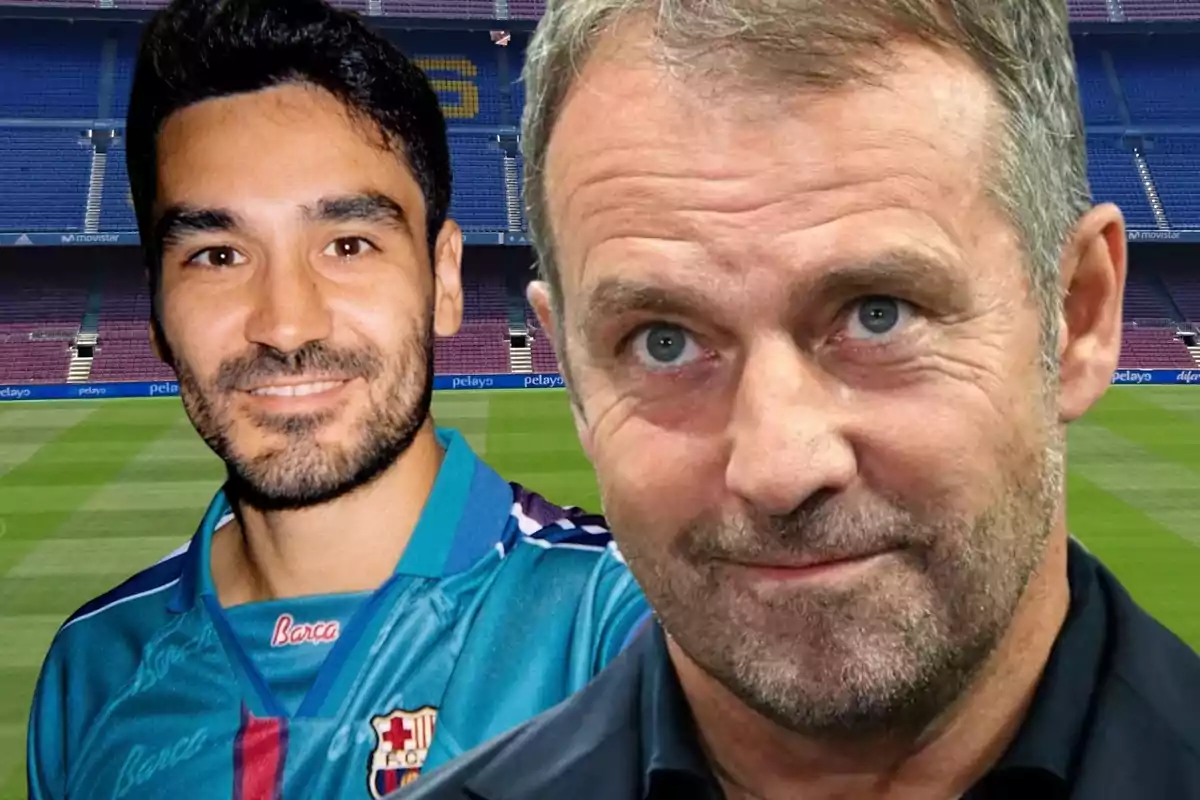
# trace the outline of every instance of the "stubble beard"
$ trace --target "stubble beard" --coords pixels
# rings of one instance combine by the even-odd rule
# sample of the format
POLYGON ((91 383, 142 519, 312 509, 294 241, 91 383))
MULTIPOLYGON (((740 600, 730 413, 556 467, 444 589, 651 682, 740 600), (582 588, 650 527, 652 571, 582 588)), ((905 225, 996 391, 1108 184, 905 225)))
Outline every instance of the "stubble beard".
POLYGON ((622 519, 621 504, 605 498, 611 524, 622 535, 622 550, 669 636, 699 666, 750 707, 788 730, 823 740, 860 741, 868 737, 916 736, 965 692, 1006 633, 1029 582, 1041 563, 1061 500, 1064 467, 1061 432, 1048 421, 1044 429, 1001 455, 1006 470, 987 508, 973 515, 954 510, 953 502, 930 502, 918 508, 900 498, 876 498, 851 506, 835 496, 816 497, 786 517, 694 520, 666 552, 653 549, 654 536, 640 537, 635 520, 622 519), (765 559, 823 552, 891 552, 880 566, 849 584, 751 592, 744 581, 731 581, 732 561, 761 563, 765 559))
POLYGON ((370 345, 351 351, 314 342, 286 355, 260 349, 224 363, 215 378, 205 382, 173 356, 171 361, 178 377, 183 405, 197 432, 226 465, 229 493, 252 507, 269 511, 297 509, 329 502, 373 481, 407 451, 429 414, 432 396, 433 374, 432 318, 423 321, 418 333, 400 353, 386 356, 370 345), (253 414, 240 422, 277 435, 283 442, 250 457, 238 450, 230 393, 256 378, 324 371, 365 379, 369 388, 369 408, 355 427, 355 434, 339 445, 319 442, 315 434, 339 412, 332 411, 301 415, 253 414))

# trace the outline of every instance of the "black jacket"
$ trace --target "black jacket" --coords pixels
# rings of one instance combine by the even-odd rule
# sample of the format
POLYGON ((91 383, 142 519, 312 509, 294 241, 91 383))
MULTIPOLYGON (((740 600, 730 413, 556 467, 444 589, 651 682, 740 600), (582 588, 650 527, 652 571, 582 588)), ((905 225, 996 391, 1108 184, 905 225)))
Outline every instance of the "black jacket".
MULTIPOLYGON (((1069 551, 1070 608, 1027 717, 1013 744, 989 774, 966 795, 969 800, 1000 798, 1070 798, 1082 800, 1200 800, 1200 656, 1140 609, 1106 568, 1074 540, 1069 551)), ((603 673, 575 696, 513 731, 466 754, 392 796, 406 800, 717 800, 722 796, 699 749, 686 703, 669 661, 662 632, 654 625, 603 673)))

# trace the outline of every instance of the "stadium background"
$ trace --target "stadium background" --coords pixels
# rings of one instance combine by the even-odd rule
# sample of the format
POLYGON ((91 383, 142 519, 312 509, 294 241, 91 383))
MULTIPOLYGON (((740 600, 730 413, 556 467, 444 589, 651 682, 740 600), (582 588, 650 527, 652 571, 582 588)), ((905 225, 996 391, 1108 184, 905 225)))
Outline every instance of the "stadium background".
MULTIPOLYGON (((34 677, 55 627, 77 606, 173 549, 191 534, 200 510, 221 478, 221 467, 194 434, 175 398, 107 399, 120 394, 173 394, 172 372, 154 360, 146 340, 148 310, 124 165, 123 124, 140 25, 160 2, 147 0, 0 0, 0 401, 48 395, 101 398, 55 402, 0 402, 0 798, 23 798, 23 731, 34 677)), ((1071 0, 1095 198, 1120 203, 1129 221, 1133 265, 1126 303, 1126 339, 1115 383, 1156 385, 1116 386, 1097 409, 1071 431, 1069 484, 1072 530, 1115 569, 1141 602, 1191 643, 1200 648, 1200 346, 1200 275, 1194 262, 1200 247, 1200 0, 1071 0)), ((517 126, 524 97, 519 77, 525 46, 543 0, 355 0, 339 3, 365 14, 432 76, 449 121, 455 171, 453 213, 468 234, 464 332, 436 346, 440 383, 473 390, 437 392, 434 409, 440 423, 461 428, 480 453, 505 475, 532 485, 560 502, 598 506, 594 483, 577 445, 561 390, 494 391, 485 387, 552 385, 557 365, 523 298, 533 258, 526 244, 517 126)))

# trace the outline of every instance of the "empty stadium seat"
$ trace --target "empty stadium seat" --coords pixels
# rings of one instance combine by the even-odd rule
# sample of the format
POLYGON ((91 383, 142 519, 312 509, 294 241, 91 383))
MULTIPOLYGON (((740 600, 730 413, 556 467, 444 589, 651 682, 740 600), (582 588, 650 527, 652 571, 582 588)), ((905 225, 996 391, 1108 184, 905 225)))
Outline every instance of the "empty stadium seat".
POLYGON ((1196 361, 1183 343, 1177 336, 1174 328, 1149 328, 1126 326, 1123 331, 1122 348, 1119 361, 1120 368, 1155 369, 1153 368, 1196 368, 1196 361))
POLYGON ((504 156, 493 136, 451 135, 450 140, 454 176, 451 214, 465 230, 501 230, 507 228, 507 211, 504 192, 504 156))
POLYGON ((99 111, 101 60, 105 37, 103 29, 99 26, 6 19, 0 27, 0 117, 36 119, 95 118, 99 111))
POLYGON ((1200 135, 1159 135, 1142 149, 1157 188, 1165 212, 1173 227, 1200 229, 1200 135))
POLYGON ((435 371, 441 374, 505 373, 509 371, 509 341, 507 325, 492 323, 469 323, 464 325, 458 334, 449 338, 435 339, 435 371))
POLYGON ((540 19, 544 12, 546 4, 545 0, 508 0, 509 16, 514 19, 531 20, 540 19))
POLYGON ((488 19, 496 17, 496 3, 492 0, 382 0, 382 8, 385 15, 402 17, 403 16, 488 19))
POLYGON ((0 384, 11 383, 62 383, 66 379, 70 353, 68 341, 11 341, 0 341, 0 384))
POLYGON ((91 162, 91 151, 77 131, 34 128, 0 128, 0 224, 0 231, 24 232, 53 231, 79 231, 83 227, 91 162))
POLYGON ((1128 273, 1125 291, 1123 314, 1125 321, 1155 321, 1160 323, 1174 319, 1178 316, 1171 307, 1168 299, 1164 297, 1165 287, 1161 285, 1158 275, 1145 270, 1133 268, 1128 273))
POLYGON ((1192 122, 1200 118, 1200 52, 1195 47, 1194 38, 1169 35, 1158 35, 1141 38, 1125 38, 1109 46, 1133 124, 1160 123, 1174 124, 1192 122))
POLYGON ((66 378, 72 338, 78 330, 86 304, 87 293, 92 277, 88 271, 55 269, 42 272, 26 270, 0 271, 0 383, 33 383, 62 382, 66 378))
POLYGON ((1090 124, 1118 124, 1122 121, 1119 106, 1105 70, 1101 48, 1087 39, 1076 40, 1075 48, 1080 95, 1085 120, 1090 124))
POLYGON ((1121 5, 1126 19, 1130 21, 1181 20, 1194 20, 1200 17, 1200 0, 1121 0, 1121 5))
POLYGON ((1187 320, 1200 323, 1200 275, 1194 269, 1167 269, 1160 272, 1161 277, 1170 294, 1172 299, 1187 320))
POLYGON ((555 373, 559 372, 559 366, 549 336, 543 331, 539 331, 533 338, 531 348, 533 371, 540 372, 555 373))
POLYGON ((1109 21, 1108 10, 1105 0, 1067 0, 1070 17, 1073 21, 1109 21))
POLYGON ((137 231, 136 216, 133 208, 126 165, 126 152, 123 142, 118 141, 110 150, 108 158, 101 204, 100 229, 107 232, 133 232, 137 231))
POLYGON ((1089 177, 1094 199, 1098 202, 1114 202, 1121 208, 1130 227, 1139 228, 1156 228, 1156 222, 1130 151, 1113 136, 1089 136, 1087 141, 1089 165, 1089 177))

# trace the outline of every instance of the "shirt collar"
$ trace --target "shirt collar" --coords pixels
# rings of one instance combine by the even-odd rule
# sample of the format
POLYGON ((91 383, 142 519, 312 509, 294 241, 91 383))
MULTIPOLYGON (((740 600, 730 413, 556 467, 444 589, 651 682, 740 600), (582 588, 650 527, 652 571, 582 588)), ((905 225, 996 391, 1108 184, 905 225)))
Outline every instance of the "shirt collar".
MULTIPOLYGON (((1097 594, 1091 556, 1072 538, 1068 546, 1068 575, 1071 597, 1068 613, 1037 688, 1031 707, 1013 743, 982 783, 987 784, 1002 781, 1016 787, 1037 781, 1037 785, 1065 792, 1073 782, 1075 767, 1103 662, 1106 622, 1102 599, 1097 594)), ((642 676, 641 713, 643 780, 643 798, 654 798, 654 788, 664 782, 687 778, 693 786, 712 785, 711 771, 699 746, 693 719, 667 652, 665 637, 659 625, 654 625, 642 644, 642 676)))
POLYGON ((660 625, 656 623, 642 636, 641 649, 642 668, 641 675, 640 710, 642 781, 642 797, 649 799, 658 796, 678 796, 677 790, 684 786, 691 788, 687 795, 699 799, 705 796, 716 797, 714 779, 700 745, 692 714, 669 656, 665 635, 660 625))
MULTIPOLYGON (((436 434, 445 451, 444 459, 410 540, 395 570, 396 574, 427 578, 437 578, 465 571, 486 554, 502 545, 511 519, 513 500, 513 488, 475 455, 463 437, 453 429, 437 429, 436 434)), ((190 609, 198 596, 216 593, 210 576, 212 534, 234 513, 223 487, 210 503, 184 557, 183 571, 170 605, 172 612, 180 613, 190 609)))
POLYGON ((1083 743, 1094 696, 1099 686, 1106 644, 1106 613, 1095 580, 1093 558, 1072 538, 1068 545, 1068 576, 1071 597, 1068 612, 1045 667, 1033 700, 1015 739, 984 780, 985 784, 1000 780, 1016 780, 1025 775, 1044 783, 1048 780, 1065 793, 1073 783, 1080 748, 1083 743))

